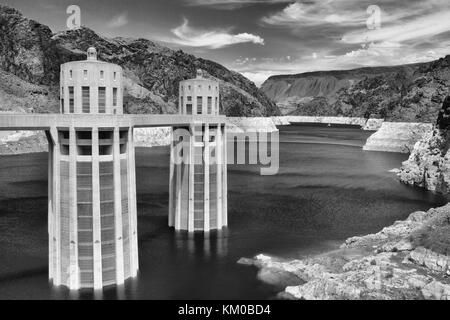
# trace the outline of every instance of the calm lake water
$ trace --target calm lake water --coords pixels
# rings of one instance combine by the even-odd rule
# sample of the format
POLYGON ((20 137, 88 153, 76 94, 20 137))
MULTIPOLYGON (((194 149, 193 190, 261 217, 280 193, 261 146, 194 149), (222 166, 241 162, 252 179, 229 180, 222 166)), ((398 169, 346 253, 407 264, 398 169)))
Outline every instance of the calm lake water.
POLYGON ((168 199, 169 151, 167 147, 136 150, 137 167, 138 217, 140 273, 137 278, 126 282, 125 287, 109 287, 100 294, 88 290, 73 294, 62 288, 52 288, 47 278, 47 153, 0 157, 0 299, 118 299, 274 299, 279 289, 258 281, 255 268, 236 264, 237 259, 263 253, 286 258, 296 258, 337 248, 347 237, 375 232, 399 219, 404 219, 412 212, 446 204, 444 197, 400 184, 390 169, 398 168, 408 155, 400 154, 362 151, 362 145, 371 133, 354 128, 297 125, 280 128, 280 173, 275 176, 260 176, 257 166, 229 166, 228 184, 229 188, 229 228, 220 233, 212 233, 208 238, 201 234, 190 235, 175 232, 167 226, 168 199))

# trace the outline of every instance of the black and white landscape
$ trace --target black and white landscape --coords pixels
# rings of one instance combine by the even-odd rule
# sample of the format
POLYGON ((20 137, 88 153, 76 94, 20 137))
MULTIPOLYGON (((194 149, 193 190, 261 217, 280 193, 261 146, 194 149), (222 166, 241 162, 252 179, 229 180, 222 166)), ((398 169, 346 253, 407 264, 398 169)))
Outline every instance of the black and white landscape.
MULTIPOLYGON (((139 259, 139 274, 120 286, 107 286, 101 290, 72 290, 49 282, 48 182, 48 135, 43 131, 0 131, 0 299, 196 299, 419 300, 450 300, 450 48, 450 5, 447 0, 377 1, 214 0, 140 1, 78 1, 80 26, 68 1, 13 0, 0 2, 0 117, 34 114, 50 116, 61 112, 61 64, 86 59, 87 48, 96 47, 99 60, 122 67, 123 107, 125 115, 178 115, 181 81, 201 76, 218 83, 220 90, 219 113, 226 117, 228 137, 239 132, 251 138, 255 130, 279 137, 279 169, 277 175, 260 175, 261 164, 228 164, 228 226, 211 232, 178 232, 168 226, 172 127, 134 128, 139 259)), ((228 153, 237 143, 228 139, 228 153)))

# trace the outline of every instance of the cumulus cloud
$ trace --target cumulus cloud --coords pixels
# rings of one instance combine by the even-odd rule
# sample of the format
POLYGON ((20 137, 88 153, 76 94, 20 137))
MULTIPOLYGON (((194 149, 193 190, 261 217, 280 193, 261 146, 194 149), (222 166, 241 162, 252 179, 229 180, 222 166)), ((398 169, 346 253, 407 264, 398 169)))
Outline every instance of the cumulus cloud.
POLYGON ((122 27, 128 24, 128 13, 125 12, 123 13, 113 17, 107 24, 108 27, 113 28, 117 28, 122 27))
POLYGON ((167 39, 165 41, 183 46, 196 47, 204 47, 212 49, 217 49, 232 45, 243 43, 252 43, 262 45, 264 45, 264 39, 257 35, 246 33, 232 34, 229 29, 225 30, 221 29, 213 30, 204 30, 193 28, 189 25, 189 20, 184 19, 183 23, 179 26, 171 30, 176 37, 175 38, 167 39))

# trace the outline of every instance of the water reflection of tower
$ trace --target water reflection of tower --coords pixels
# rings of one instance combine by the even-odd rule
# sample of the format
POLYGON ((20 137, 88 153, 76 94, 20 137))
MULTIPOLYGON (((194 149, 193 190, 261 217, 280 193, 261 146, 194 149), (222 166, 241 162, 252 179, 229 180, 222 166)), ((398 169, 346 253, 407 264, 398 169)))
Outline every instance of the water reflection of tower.
POLYGON ((49 207, 49 276, 55 285, 65 285, 71 289, 86 288, 99 288, 113 284, 122 284, 126 278, 136 276, 138 270, 135 183, 135 173, 133 131, 129 123, 121 117, 123 113, 122 92, 122 67, 97 60, 97 51, 90 47, 87 60, 66 63, 61 66, 61 112, 68 116, 68 125, 58 125, 48 133, 50 144, 50 164, 49 177, 51 192, 49 207), (104 120, 101 115, 119 115, 111 119, 104 120), (69 117, 74 114, 78 117, 69 117))
POLYGON ((209 233, 196 233, 182 231, 176 233, 173 239, 177 250, 184 254, 186 251, 190 257, 210 259, 221 258, 225 257, 228 252, 228 230, 226 229, 210 231, 209 233))
POLYGON ((196 78, 180 82, 179 93, 179 114, 197 116, 198 122, 188 127, 174 127, 174 137, 171 148, 170 187, 169 212, 169 226, 175 227, 176 230, 201 231, 219 230, 227 225, 227 183, 226 160, 226 136, 225 125, 220 123, 215 124, 202 122, 202 116, 211 116, 219 114, 219 83, 212 79, 205 78, 199 69, 196 78), (176 151, 181 149, 180 144, 187 146, 182 150, 184 161, 180 163, 174 163, 174 156, 179 155, 176 151), (185 136, 177 135, 179 131, 185 132, 185 136))

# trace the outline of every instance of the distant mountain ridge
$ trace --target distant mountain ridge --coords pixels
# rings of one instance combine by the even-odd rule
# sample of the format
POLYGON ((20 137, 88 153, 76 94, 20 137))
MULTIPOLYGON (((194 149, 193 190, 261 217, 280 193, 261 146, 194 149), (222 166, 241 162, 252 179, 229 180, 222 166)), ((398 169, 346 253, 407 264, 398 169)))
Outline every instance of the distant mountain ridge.
POLYGON ((272 76, 263 83, 261 89, 270 98, 276 102, 283 114, 313 116, 346 116, 383 118, 394 121, 423 122, 434 122, 438 113, 443 100, 448 95, 450 84, 450 56, 435 61, 397 66, 377 67, 367 67, 349 70, 339 70, 312 72, 290 75, 280 75, 272 76))
POLYGON ((295 79, 295 78, 316 77, 331 76, 335 77, 339 79, 345 78, 350 76, 367 75, 371 74, 373 75, 385 73, 398 71, 398 70, 407 68, 413 69, 425 63, 416 63, 414 64, 392 66, 365 67, 346 70, 337 70, 319 71, 315 71, 295 74, 289 75, 275 75, 268 78, 267 80, 274 80, 290 78, 295 79))
POLYGON ((85 53, 88 47, 93 46, 97 48, 101 60, 121 65, 124 70, 124 106, 127 113, 175 113, 177 109, 178 91, 178 81, 194 77, 197 69, 203 69, 209 77, 216 78, 221 83, 221 112, 230 116, 270 116, 279 114, 279 110, 271 100, 249 80, 237 72, 231 71, 217 63, 187 54, 180 50, 175 51, 146 39, 116 38, 112 39, 100 36, 90 29, 84 27, 77 30, 59 32, 54 34, 47 26, 26 18, 16 9, 0 5, 0 76, 12 83, 24 81, 39 88, 34 91, 36 96, 40 91, 43 97, 37 105, 28 104, 29 92, 25 90, 16 93, 16 100, 0 86, 0 110, 38 112, 58 112, 59 65, 66 62, 86 59, 85 53), (22 97, 27 102, 28 108, 14 107, 9 101, 14 100, 21 101, 22 97))

